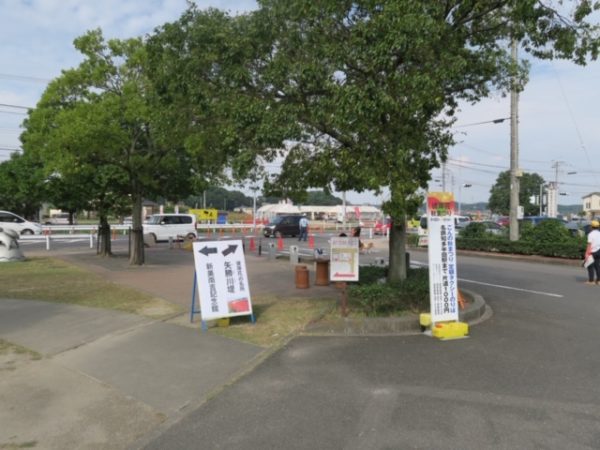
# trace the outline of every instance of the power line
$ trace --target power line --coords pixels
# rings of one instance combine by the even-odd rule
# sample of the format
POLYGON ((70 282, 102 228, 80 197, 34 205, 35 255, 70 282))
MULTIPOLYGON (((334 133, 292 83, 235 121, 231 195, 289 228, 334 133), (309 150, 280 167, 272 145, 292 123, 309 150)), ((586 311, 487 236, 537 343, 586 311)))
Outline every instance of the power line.
POLYGON ((20 81, 24 81, 42 83, 47 83, 53 80, 47 79, 43 78, 27 76, 12 74, 0 73, 0 78, 5 79, 20 81))
POLYGON ((10 111, 0 110, 0 113, 10 114, 17 115, 26 115, 28 114, 24 112, 14 111, 10 111))
POLYGON ((20 105, 16 105, 0 103, 0 106, 4 107, 8 107, 12 108, 28 110, 32 109, 34 108, 20 105))

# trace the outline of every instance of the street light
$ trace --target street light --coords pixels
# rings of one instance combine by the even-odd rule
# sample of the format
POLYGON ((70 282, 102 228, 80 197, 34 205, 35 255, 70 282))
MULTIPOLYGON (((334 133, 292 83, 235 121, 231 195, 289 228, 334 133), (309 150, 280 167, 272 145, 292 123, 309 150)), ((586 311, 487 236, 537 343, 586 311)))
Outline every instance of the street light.
POLYGON ((498 124, 510 119, 510 117, 506 117, 508 118, 500 118, 491 120, 467 124, 455 126, 454 128, 460 128, 472 126, 487 124, 498 124))
POLYGON ((464 183, 466 184, 460 184, 459 187, 458 207, 458 215, 462 215, 461 212, 462 212, 461 207, 462 188, 469 188, 473 185, 469 183, 464 183))

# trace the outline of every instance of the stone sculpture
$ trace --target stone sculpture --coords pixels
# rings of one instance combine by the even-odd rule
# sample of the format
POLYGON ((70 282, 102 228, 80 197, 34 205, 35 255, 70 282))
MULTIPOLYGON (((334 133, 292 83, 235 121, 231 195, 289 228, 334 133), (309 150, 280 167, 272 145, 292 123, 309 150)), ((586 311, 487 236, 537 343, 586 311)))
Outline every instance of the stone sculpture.
POLYGON ((5 229, 0 227, 0 262, 15 261, 23 260, 24 256, 19 247, 18 242, 19 235, 16 231, 9 229, 5 229))

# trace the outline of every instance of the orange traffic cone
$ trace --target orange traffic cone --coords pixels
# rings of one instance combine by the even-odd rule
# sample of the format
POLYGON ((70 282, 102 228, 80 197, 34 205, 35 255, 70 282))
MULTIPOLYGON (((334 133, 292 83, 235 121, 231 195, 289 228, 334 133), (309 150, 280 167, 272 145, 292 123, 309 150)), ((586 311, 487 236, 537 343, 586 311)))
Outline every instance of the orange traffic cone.
POLYGON ((279 235, 277 246, 278 250, 283 250, 284 246, 282 237, 280 236, 279 235))
POLYGON ((462 310, 464 310, 466 305, 465 306, 465 301, 462 293, 459 289, 458 291, 458 300, 459 308, 462 310))
POLYGON ((309 248, 314 249, 315 245, 315 242, 314 235, 309 235, 308 240, 308 242, 309 248))
POLYGON ((251 251, 252 252, 256 250, 256 247, 254 237, 250 237, 249 247, 249 251, 251 251))

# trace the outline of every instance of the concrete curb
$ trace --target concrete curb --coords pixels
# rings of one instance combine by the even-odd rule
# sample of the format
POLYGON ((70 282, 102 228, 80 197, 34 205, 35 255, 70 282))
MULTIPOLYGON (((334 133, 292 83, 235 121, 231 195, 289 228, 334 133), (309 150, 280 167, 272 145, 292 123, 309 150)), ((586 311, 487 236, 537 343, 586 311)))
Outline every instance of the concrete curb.
MULTIPOLYGON (((366 336, 389 335, 413 335, 422 333, 419 321, 419 317, 416 313, 400 317, 370 318, 340 318, 336 320, 324 320, 308 325, 300 335, 327 336, 366 336)), ((491 317, 492 311, 486 303, 481 295, 468 290, 460 289, 471 301, 465 310, 460 312, 458 320, 474 325, 486 320, 491 317)))

